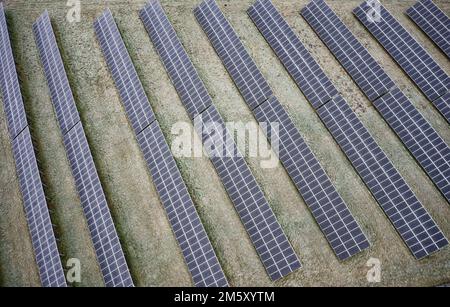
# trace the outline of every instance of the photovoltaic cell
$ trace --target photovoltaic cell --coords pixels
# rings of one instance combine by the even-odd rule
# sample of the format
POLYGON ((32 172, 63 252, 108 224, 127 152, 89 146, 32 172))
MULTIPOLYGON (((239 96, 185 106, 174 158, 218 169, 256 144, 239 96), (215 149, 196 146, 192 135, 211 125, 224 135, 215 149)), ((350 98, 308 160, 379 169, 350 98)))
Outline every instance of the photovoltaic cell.
POLYGON ((421 259, 435 252, 448 245, 448 241, 437 225, 381 149, 342 97, 337 97, 317 111, 325 124, 360 175, 394 226, 416 258, 421 259))
POLYGON ((42 63, 50 91, 51 96, 58 121, 63 134, 67 133, 70 129, 74 127, 80 120, 71 89, 67 77, 64 66, 57 44, 51 24, 49 16, 46 10, 37 20, 33 25, 33 29, 37 45, 39 50, 42 63))
POLYGON ((211 99, 187 55, 180 43, 175 32, 158 1, 150 1, 140 13, 141 17, 146 28, 159 53, 172 80, 177 79, 178 67, 174 68, 174 63, 181 57, 187 61, 186 66, 192 67, 191 74, 179 80, 179 84, 175 86, 187 109, 194 94, 204 90, 203 99, 210 102, 210 106, 204 109, 202 113, 195 117, 194 121, 196 130, 202 138, 205 147, 249 235, 271 279, 276 280, 301 267, 301 265, 294 251, 257 183, 244 159, 240 154, 236 154, 236 145, 226 129, 225 124, 216 109, 211 103, 211 99))
POLYGON ((165 208, 177 240, 181 248, 195 285, 201 287, 223 287, 228 285, 226 278, 223 272, 210 242, 178 169, 160 128, 157 122, 154 122, 138 136, 138 140, 143 152, 162 202, 165 208))
POLYGON ((117 286, 124 287, 133 285, 126 261, 113 222, 106 200, 83 129, 80 122, 64 136, 64 142, 74 178, 76 187, 80 196, 81 202, 87 221, 105 283, 108 287, 117 286))
POLYGON ((249 8, 248 13, 251 18, 279 58, 282 59, 282 63, 293 78, 303 93, 316 110, 318 108, 339 94, 337 90, 329 79, 323 72, 320 67, 303 45, 295 33, 284 20, 270 1, 257 1, 254 5, 249 8), (290 49, 285 48, 290 45, 290 49))
POLYGON ((131 122, 135 124, 135 130, 137 137, 160 197, 170 221, 174 233, 180 246, 195 285, 201 287, 225 287, 228 283, 197 212, 159 125, 155 119, 146 96, 112 15, 107 9, 102 16, 95 21, 95 29, 108 65, 113 75, 125 106, 126 111, 131 122), (146 126, 145 130, 140 130, 146 126))
POLYGON ((406 96, 397 88, 374 102, 375 106, 402 141, 440 190, 450 203, 450 149, 443 140, 426 120, 414 107, 406 96))
MULTIPOLYGON (((367 239, 354 219, 340 196, 332 185, 328 177, 298 131, 287 113, 275 97, 272 96, 253 110, 256 118, 261 124, 278 124, 273 131, 267 126, 266 133, 273 146, 278 145, 277 152, 281 161, 301 194, 310 208, 319 225, 339 258, 343 260, 370 246, 367 239)), ((250 58, 233 29, 215 2, 207 0, 196 9, 196 16, 218 53, 223 62, 232 67, 238 67, 232 75, 233 80, 237 74, 242 76, 259 75, 261 80, 265 82, 263 77, 255 65, 250 66, 240 65, 240 58, 250 58)), ((246 102, 252 107, 252 100, 246 102)))
MULTIPOLYGON (((355 9, 354 13, 361 22, 383 46, 428 98, 438 109, 444 116, 450 105, 446 105, 442 110, 441 105, 433 103, 439 98, 447 93, 450 89, 450 78, 435 61, 431 56, 409 33, 379 2, 380 12, 379 21, 374 22, 368 17, 373 9, 367 1, 355 9)), ((446 118, 450 123, 450 118, 446 118)))
POLYGON ((184 47, 178 39, 174 30, 170 22, 166 17, 164 13, 157 3, 151 2, 140 12, 140 16, 160 56, 162 61, 169 72, 169 75, 187 111, 192 119, 211 105, 212 101, 202 81, 198 76, 192 63, 189 59, 184 47), (190 84, 193 88, 186 87, 186 84, 190 84))
POLYGON ((450 59, 450 19, 432 0, 420 0, 413 6, 407 10, 407 14, 441 49, 450 59))
POLYGON ((155 117, 131 59, 121 37, 118 29, 110 11, 106 10, 101 17, 96 20, 94 24, 95 31, 99 42, 101 46, 106 60, 118 89, 130 122, 136 134, 138 134, 155 120, 155 117))
POLYGON ((44 12, 33 26, 36 40, 50 90, 52 99, 60 125, 69 162, 87 222, 105 284, 108 287, 124 287, 133 286, 133 283, 105 197, 86 138, 76 107, 53 32, 47 12, 44 12))
POLYGON ((340 19, 323 0, 316 0, 310 2, 307 6, 302 9, 301 14, 342 65, 368 98, 372 102, 390 91, 395 85, 391 78, 386 74, 382 68, 369 53, 365 47, 361 44, 340 19))
POLYGON ((11 46, 8 31, 5 15, 2 3, 0 3, 0 87, 2 94, 5 113, 11 138, 13 139, 23 130, 27 127, 27 121, 17 75, 11 46))
POLYGON ((441 110, 441 111, 443 115, 446 119, 450 119, 450 92, 449 92, 435 101, 434 103, 437 109, 441 110))
POLYGON ((228 134, 224 121, 213 105, 196 118, 195 127, 202 139, 214 165, 257 251, 271 279, 276 280, 300 268, 300 263, 292 247, 278 222, 263 193, 242 156, 231 154, 237 150, 232 136, 228 134))
POLYGON ((308 4, 302 11, 304 17, 319 35, 340 62, 360 87, 372 101, 380 113, 400 138, 405 145, 427 173, 446 198, 450 201, 450 150, 444 141, 401 91, 394 84, 381 67, 323 0, 316 0, 308 4))
POLYGON ((28 127, 12 141, 13 152, 16 163, 16 168, 22 194, 29 230, 42 285, 45 287, 66 287, 65 275, 62 267, 55 237, 40 176, 29 129, 28 127))
POLYGON ((250 56, 245 49, 243 45, 231 26, 224 17, 214 0, 208 0, 203 2, 195 8, 194 14, 211 41, 213 45, 223 62, 225 66, 250 108, 254 109, 273 95, 273 92, 250 56))

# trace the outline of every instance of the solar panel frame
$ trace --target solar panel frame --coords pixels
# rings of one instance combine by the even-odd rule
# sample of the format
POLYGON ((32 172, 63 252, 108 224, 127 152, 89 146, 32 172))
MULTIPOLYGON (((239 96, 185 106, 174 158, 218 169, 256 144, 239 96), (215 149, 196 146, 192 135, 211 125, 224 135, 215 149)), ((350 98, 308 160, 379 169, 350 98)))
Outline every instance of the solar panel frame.
POLYGON ((323 0, 316 0, 311 2, 301 10, 301 14, 311 27, 340 63, 368 98, 372 102, 390 91, 395 85, 394 81, 385 73, 383 69, 370 54, 366 48, 362 45, 340 19, 323 0))
POLYGON ((0 2, 0 89, 2 94, 5 114, 11 139, 13 139, 28 126, 27 120, 22 97, 17 73, 16 71, 14 58, 9 37, 5 13, 3 6, 0 2))
POLYGON ((80 122, 64 136, 64 143, 74 179, 75 183, 87 221, 98 260, 103 276, 106 287, 129 287, 133 286, 133 282, 126 261, 113 221, 89 147, 82 124, 80 122))
MULTIPOLYGON (((301 136, 288 114, 275 97, 272 96, 253 110, 257 120, 260 124, 277 123, 279 131, 272 131, 271 126, 265 131, 269 141, 274 141, 279 145, 278 155, 285 168, 308 206, 321 229, 339 259, 344 260, 369 247, 367 239, 340 196, 310 149, 301 136)), ((236 72, 244 76, 257 75, 265 82, 264 78, 255 65, 249 67, 240 65, 240 58, 251 58, 244 48, 237 35, 214 1, 204 1, 196 9, 196 17, 212 43, 222 61, 231 67, 236 67, 236 72), (240 50, 233 53, 229 49, 240 50), (224 32, 220 29, 229 29, 224 32)), ((251 109, 253 103, 247 99, 248 104, 251 109)), ((231 74, 232 79, 236 79, 236 74, 231 74)))
POLYGON ((374 105, 405 145, 447 200, 450 202, 450 148, 436 131, 412 104, 399 88, 397 88, 374 102, 374 105))
MULTIPOLYGON (((270 207, 261 189, 257 183, 244 159, 237 151, 237 146, 226 129, 225 124, 214 106, 212 104, 194 117, 194 123, 197 133, 201 136, 205 148, 228 194, 240 216, 246 230, 268 274, 273 281, 277 280, 301 267, 299 260, 270 207), (253 219, 257 212, 259 220, 253 219), (214 127, 219 129, 220 133, 216 133, 214 127), (222 148, 221 152, 216 150, 222 148)), ((169 75, 173 75, 177 73, 167 56, 167 52, 178 51, 177 46, 181 46, 175 31, 170 23, 159 2, 152 0, 144 7, 140 13, 141 18, 158 52, 169 75)), ((183 58, 189 61, 193 75, 181 80, 182 84, 175 87, 182 101, 187 99, 190 93, 185 93, 184 86, 194 92, 198 92, 198 87, 205 90, 208 102, 212 100, 201 82, 195 81, 200 79, 185 50, 181 49, 183 58)), ((186 109, 190 105, 185 103, 186 109)), ((175 56, 180 57, 179 53, 175 56)))
POLYGON ((136 134, 138 134, 156 120, 155 116, 141 82, 124 43, 122 39, 118 28, 109 9, 107 9, 94 23, 94 28, 105 58, 110 69, 130 122, 136 134))
POLYGON ((80 119, 69 83, 61 56, 58 47, 49 16, 48 11, 45 11, 36 21, 33 25, 33 29, 41 60, 43 66, 55 111, 61 129, 64 135, 80 121, 80 119))
POLYGON ((251 110, 253 110, 272 96, 273 92, 253 60, 248 53, 233 29, 231 25, 225 18, 214 0, 205 0, 194 9, 194 14, 201 26, 212 43, 215 49, 240 92, 249 106, 251 110), (214 33, 220 31, 219 35, 227 36, 228 41, 224 44, 218 39, 216 33, 214 33))
MULTIPOLYGON (((391 56, 408 75, 425 95, 437 108, 441 106, 434 103, 437 99, 446 94, 450 89, 450 78, 436 62, 431 56, 417 41, 389 12, 378 0, 374 0, 380 5, 380 20, 376 22, 372 22, 367 16, 372 7, 366 1, 358 7, 354 9, 353 13, 386 50, 391 56)), ((444 116, 446 110, 438 109, 444 116)), ((446 119, 450 122, 450 118, 446 119)))
POLYGON ((304 46, 298 37, 285 21, 270 1, 257 1, 246 11, 263 36, 272 48, 276 55, 281 59, 283 64, 307 99, 308 99, 316 110, 339 94, 338 91, 331 81, 324 73, 318 64, 304 46), (291 44, 294 48, 287 50, 283 47, 285 43, 291 44), (276 31, 270 30, 268 26, 277 27, 276 31), (279 37, 283 37, 282 41, 279 37))
POLYGON ((370 134, 343 98, 339 96, 318 110, 319 115, 326 126, 359 174, 381 207, 416 259, 422 259, 448 245, 448 241, 433 219, 395 168, 370 134))
POLYGON ((450 58, 450 17, 445 14, 432 0, 420 0, 406 11, 406 13, 427 36, 450 58))
POLYGON ((435 101, 434 100, 434 105, 435 103, 437 109, 439 109, 444 117, 445 118, 450 122, 450 92, 447 93, 435 101))
POLYGON ((223 120, 215 107, 211 106, 195 119, 195 128, 198 134, 202 139, 209 156, 229 196, 232 201, 251 240, 270 278, 274 281, 283 277, 300 268, 301 265, 294 251, 270 206, 265 198, 264 194, 256 181, 243 157, 239 154, 235 154, 237 147, 227 129, 223 120))
POLYGON ((160 127, 154 116, 143 88, 110 10, 108 9, 95 21, 94 26, 108 66, 116 81, 116 85, 121 95, 129 120, 135 123, 135 133, 159 195, 166 212, 175 236, 180 247, 194 283, 198 287, 227 287, 228 283, 192 200, 160 127), (125 74, 118 73, 121 67, 128 67, 125 74), (134 95, 137 89, 141 94, 134 95), (145 119, 140 121, 139 117, 145 119))
POLYGON ((381 67, 343 23, 339 18, 323 0, 315 0, 307 5, 302 11, 303 16, 318 34, 338 60, 352 77, 367 96, 374 94, 372 101, 377 109, 439 189, 447 200, 450 201, 450 149, 444 141, 430 124, 419 112, 404 94, 396 87, 394 83, 381 67), (376 92, 375 88, 384 89, 376 92), (365 82, 357 82, 361 79, 365 82))
POLYGON ((158 4, 156 6, 151 0, 140 12, 140 17, 152 41, 155 46, 160 57, 165 67, 171 72, 169 76, 181 99, 191 119, 193 119, 200 114, 212 104, 212 101, 203 82, 198 76, 195 69, 186 52, 182 44, 177 38, 176 33, 171 24, 158 4), (161 47, 166 43, 171 44, 173 54, 168 53, 166 49, 161 47), (195 91, 192 91, 183 85, 187 82, 195 85, 195 91), (160 31, 166 31, 164 39, 157 33, 160 31), (148 17, 150 12, 154 12, 155 20, 148 17), (174 61, 171 60, 171 55, 176 55, 174 61))
POLYGON ((46 199, 44 192, 29 128, 27 126, 12 142, 13 153, 16 165, 16 169, 23 200, 26 217, 31 237, 31 240, 42 286, 47 287, 66 287, 65 273, 63 269, 49 212, 46 199))
POLYGON ((228 283, 212 246, 190 196, 165 139, 158 122, 154 122, 138 135, 138 140, 161 200, 163 204, 175 235, 180 246, 187 265, 195 285, 198 287, 227 287, 228 283))

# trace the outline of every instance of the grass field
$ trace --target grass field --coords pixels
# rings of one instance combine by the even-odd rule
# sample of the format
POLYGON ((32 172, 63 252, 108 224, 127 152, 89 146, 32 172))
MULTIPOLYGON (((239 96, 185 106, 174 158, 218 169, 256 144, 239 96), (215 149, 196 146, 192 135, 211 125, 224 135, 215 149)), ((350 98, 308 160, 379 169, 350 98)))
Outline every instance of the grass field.
MULTIPOLYGON (((74 286, 103 286, 102 280, 85 220, 71 174, 32 32, 32 23, 45 9, 49 10, 75 98, 96 164, 135 284, 139 286, 192 286, 191 280, 138 146, 94 34, 92 22, 107 6, 111 9, 169 144, 175 139, 170 128, 177 122, 190 121, 138 16, 138 10, 144 6, 145 0, 81 1, 82 17, 80 24, 66 22, 66 0, 10 0, 5 2, 16 62, 21 80, 26 109, 36 146, 51 211, 64 264, 69 258, 80 258, 82 266, 82 282, 74 286)), ((343 263, 337 260, 299 194, 282 167, 262 169, 258 159, 247 160, 254 174, 304 265, 302 269, 275 283, 270 281, 209 159, 177 159, 178 165, 231 286, 368 286, 366 262, 373 256, 382 262, 382 286, 434 286, 450 282, 450 248, 421 261, 415 260, 310 105, 289 76, 245 12, 252 2, 248 0, 218 0, 219 4, 231 22, 282 104, 287 108, 296 125, 311 147, 372 243, 371 249, 343 263)), ((298 13, 308 0, 273 0, 278 7, 351 105, 448 237, 450 237, 450 207, 407 150, 324 45, 298 13)), ((0 106, 0 286, 40 286, 24 213, 2 104, 0 106)), ((254 121, 252 115, 191 12, 199 0, 169 0, 161 2, 213 98, 214 102, 226 121, 254 121)), ((361 1, 357 0, 327 0, 330 5, 376 58, 449 145, 450 127, 376 41, 350 13, 361 1)), ((403 13, 415 0, 384 0, 384 4, 430 52, 446 72, 450 74, 450 61, 403 13)), ((450 1, 436 0, 437 4, 450 14, 450 1)))

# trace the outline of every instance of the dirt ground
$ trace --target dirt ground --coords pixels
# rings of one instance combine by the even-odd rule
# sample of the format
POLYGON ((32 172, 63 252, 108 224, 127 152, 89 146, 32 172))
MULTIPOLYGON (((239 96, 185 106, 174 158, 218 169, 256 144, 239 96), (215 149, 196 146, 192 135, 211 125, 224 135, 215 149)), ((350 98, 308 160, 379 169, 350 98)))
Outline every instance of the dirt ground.
MULTIPOLYGON (((155 112, 170 144, 175 137, 171 132, 171 126, 180 121, 190 122, 138 16, 138 11, 146 1, 116 1, 81 0, 82 18, 80 23, 66 22, 66 0, 10 0, 5 2, 15 56, 25 98, 26 110, 30 121, 55 226, 64 263, 70 258, 80 258, 82 265, 82 282, 74 286, 103 286, 102 280, 85 220, 74 185, 32 33, 32 23, 45 9, 49 10, 82 120, 135 283, 139 286, 192 286, 191 280, 134 136, 95 37, 92 22, 106 6, 111 8, 155 112)), ((435 286, 450 282, 450 248, 421 261, 414 259, 329 133, 246 14, 252 0, 219 0, 220 4, 282 104, 286 107, 300 130, 373 244, 370 249, 342 263, 337 260, 303 201, 283 168, 261 169, 258 159, 249 159, 251 168, 305 267, 276 283, 270 281, 209 159, 176 159, 231 286, 435 286), (382 283, 369 285, 366 275, 369 268, 365 265, 371 257, 380 259, 382 266, 382 283)), ((299 14, 299 10, 309 1, 302 0, 273 0, 278 7, 363 121, 449 238, 450 236, 450 206, 441 195, 388 126, 299 14)), ((26 223, 2 106, 0 116, 0 286, 40 286, 26 223)), ((199 0, 170 0, 161 2, 221 113, 227 121, 254 121, 252 115, 192 14, 192 10, 199 0)), ((350 12, 362 1, 346 0, 327 0, 330 5, 396 81, 446 141, 450 144, 450 127, 390 57, 350 12)), ((450 74, 450 62, 443 54, 403 13, 415 0, 384 0, 385 4, 428 50, 445 70, 450 74)), ((437 4, 450 14, 450 1, 436 0, 437 4)))

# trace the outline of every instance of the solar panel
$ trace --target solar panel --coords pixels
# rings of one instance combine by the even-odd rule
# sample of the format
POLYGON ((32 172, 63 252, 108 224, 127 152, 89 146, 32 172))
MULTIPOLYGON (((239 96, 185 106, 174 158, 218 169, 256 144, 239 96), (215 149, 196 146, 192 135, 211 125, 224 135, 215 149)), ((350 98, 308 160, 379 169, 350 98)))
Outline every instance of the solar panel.
POLYGON ((303 16, 314 29, 349 73, 359 86, 371 100, 380 113, 386 120, 447 199, 450 200, 450 150, 444 141, 401 91, 397 88, 390 90, 395 84, 384 71, 381 67, 323 0, 317 0, 308 4, 302 11, 303 16))
POLYGON ((140 17, 150 35, 153 42, 157 49, 162 61, 169 72, 169 75, 187 111, 192 119, 210 106, 212 103, 211 99, 202 81, 198 76, 192 63, 189 59, 182 44, 177 38, 176 34, 170 22, 165 16, 164 12, 160 9, 156 3, 151 2, 144 9, 140 11, 140 17), (186 87, 187 82, 195 86, 195 90, 186 87), (170 47, 170 52, 164 46, 170 47), (151 14, 155 19, 150 18, 151 14))
POLYGON ((254 109, 273 95, 273 92, 250 56, 247 52, 232 28, 223 15, 214 0, 208 0, 203 2, 195 8, 194 14, 208 36, 242 95, 251 109, 254 109), (226 37, 226 41, 222 40, 226 37))
POLYGON ((413 6, 407 10, 407 14, 441 49, 450 59, 450 18, 431 0, 420 0, 413 6))
POLYGON ((74 178, 76 187, 78 191, 96 252, 97 256, 106 286, 111 287, 122 287, 133 286, 133 284, 128 268, 105 197, 84 132, 81 122, 80 122, 64 136, 64 142, 74 178))
POLYGON ((175 235, 181 248, 195 285, 199 287, 226 287, 228 284, 205 230, 203 226, 178 169, 160 128, 157 122, 154 122, 138 136, 138 140, 143 152, 161 199, 164 205, 175 235))
POLYGON ((104 281, 107 287, 124 287, 133 286, 133 283, 105 197, 86 138, 76 107, 53 32, 50 22, 48 11, 41 15, 33 26, 36 40, 54 105, 64 140, 67 155, 69 160, 76 186, 86 218, 104 281))
MULTIPOLYGON (((301 267, 300 263, 294 251, 257 183, 244 159, 237 151, 237 146, 225 128, 225 124, 214 106, 212 104, 194 119, 196 130, 202 138, 205 147, 245 227, 271 279, 276 280, 301 267)), ((174 81, 181 67, 173 64, 180 56, 186 60, 184 66, 192 67, 191 74, 180 80, 179 86, 175 86, 182 100, 188 109, 190 98, 195 92, 204 91, 205 95, 203 99, 210 102, 212 101, 184 49, 180 48, 181 44, 178 39, 175 32, 158 1, 150 1, 140 13, 143 22, 162 59, 168 73, 174 81)))
POLYGON ((64 135, 80 121, 79 116, 67 77, 62 59, 60 54, 58 48, 48 13, 46 10, 37 20, 33 25, 33 30, 43 66, 57 118, 61 129, 64 135))
POLYGON ((248 9, 248 14, 278 56, 299 87, 306 97, 316 109, 332 99, 334 97, 339 94, 335 87, 300 41, 293 30, 286 23, 270 1, 258 1, 248 9), (294 48, 288 50, 285 48, 285 44, 288 44, 294 48))
POLYGON ((182 251, 195 285, 201 287, 225 287, 228 283, 197 212, 159 125, 156 121, 140 81, 110 11, 106 10, 95 22, 95 29, 108 65, 113 75, 126 109, 130 122, 135 124, 135 131, 141 148, 143 152, 161 200, 163 204, 175 235, 182 251), (142 130, 145 124, 148 127, 142 130))
POLYGON ((94 26, 97 37, 108 65, 110 68, 115 82, 118 89, 130 122, 136 134, 138 134, 156 120, 142 85, 139 79, 134 66, 124 44, 110 11, 106 10, 101 17, 95 21, 94 26))
MULTIPOLYGON (((365 47, 361 44, 340 19, 323 0, 316 0, 310 2, 307 6, 302 9, 301 14, 342 65, 368 98, 372 102, 390 91, 395 85, 391 78, 386 74, 382 68, 369 53, 365 47)), ((295 37, 294 41, 299 39, 295 37)))
MULTIPOLYGON (((374 22, 368 17, 373 7, 366 2, 354 10, 354 14, 390 54, 394 59, 410 77, 414 82, 438 109, 444 116, 449 104, 443 110, 440 105, 433 103, 439 98, 447 93, 450 89, 450 78, 435 61, 431 56, 387 10, 380 4, 380 21, 374 22)), ((450 123, 450 118, 446 118, 450 123)))
POLYGON ((319 115, 335 139, 347 156, 388 217, 415 257, 421 259, 435 252, 448 245, 448 241, 442 232, 427 211, 416 197, 412 191, 364 126, 351 109, 345 100, 339 96, 318 110, 319 115))
POLYGON ((450 149, 433 128, 411 103, 407 97, 397 88, 374 102, 375 106, 417 160, 446 198, 450 203, 450 149))
POLYGON ((227 132, 225 124, 215 107, 211 106, 200 115, 196 120, 195 128, 202 139, 214 165, 258 253, 271 279, 276 280, 300 268, 300 263, 292 247, 278 222, 263 193, 257 183, 243 157, 231 154, 235 151, 236 146, 232 137, 227 132), (222 147, 228 150, 222 151, 222 147))
POLYGON ((66 287, 65 275, 63 270, 51 221, 37 163, 29 129, 27 126, 12 142, 13 152, 16 164, 16 169, 23 198, 24 206, 36 260, 39 270, 41 282, 44 287, 66 287))
POLYGON ((4 106, 4 110, 6 115, 9 130, 11 138, 13 139, 22 131, 27 127, 27 121, 19 85, 18 78, 15 67, 15 63, 9 38, 8 30, 4 10, 2 5, 0 2, 0 87, 2 94, 4 106))
MULTIPOLYGON (((368 247, 369 243, 363 233, 317 160, 303 139, 285 110, 275 97, 273 96, 253 110, 256 118, 261 123, 278 123, 279 133, 268 130, 267 134, 269 142, 273 137, 279 146, 279 156, 281 161, 301 194, 310 208, 319 225, 326 236, 336 254, 340 259, 344 260, 368 247)), ((229 67, 238 67, 235 74, 231 74, 232 78, 236 78, 236 74, 244 76, 254 76, 258 71, 259 78, 265 82, 255 63, 250 67, 240 65, 240 58, 250 58, 233 29, 214 1, 206 1, 196 8, 196 16, 222 60, 229 67)), ((252 100, 247 100, 248 105, 252 108, 252 100)), ((235 83, 239 86, 239 82, 235 83)))
POLYGON ((279 142, 279 157, 301 194, 338 258, 344 260, 370 247, 370 245, 365 235, 340 196, 310 149, 304 141, 285 110, 274 96, 255 110, 255 116, 260 123, 277 123, 279 131, 275 133, 268 129, 268 139, 276 138, 279 142))

